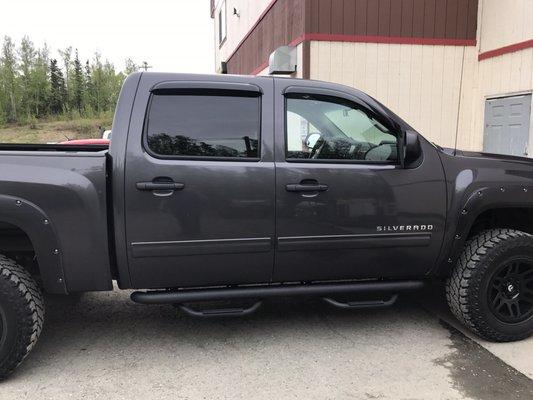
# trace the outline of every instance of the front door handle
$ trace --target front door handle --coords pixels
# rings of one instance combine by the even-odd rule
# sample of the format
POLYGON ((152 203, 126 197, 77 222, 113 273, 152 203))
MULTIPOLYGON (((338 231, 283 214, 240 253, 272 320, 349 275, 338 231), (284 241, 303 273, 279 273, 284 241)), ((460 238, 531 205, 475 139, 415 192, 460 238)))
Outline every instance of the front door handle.
POLYGON ((319 192, 326 191, 328 190, 328 186, 324 184, 287 184, 285 189, 289 192, 319 192))
POLYGON ((136 189, 143 191, 172 190, 183 190, 185 186, 183 183, 169 182, 136 182, 136 189))

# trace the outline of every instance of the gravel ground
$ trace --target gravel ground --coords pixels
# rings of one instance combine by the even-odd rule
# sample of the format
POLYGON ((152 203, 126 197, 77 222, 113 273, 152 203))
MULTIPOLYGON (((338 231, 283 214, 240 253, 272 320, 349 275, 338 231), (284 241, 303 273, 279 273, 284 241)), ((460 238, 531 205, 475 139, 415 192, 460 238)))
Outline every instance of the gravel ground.
MULTIPOLYGON (((344 311, 333 309, 319 301, 282 299, 266 303, 256 314, 245 318, 196 319, 180 314, 171 306, 144 306, 129 302, 129 292, 88 293, 80 297, 48 297, 47 320, 41 340, 34 351, 12 377, 0 385, 0 399, 167 399, 457 399, 533 399, 533 382, 527 375, 533 371, 518 371, 447 323, 441 312, 432 310, 433 299, 420 298, 404 299, 392 308, 376 310, 344 311)), ((533 340, 518 344, 521 350, 533 355, 533 340)))

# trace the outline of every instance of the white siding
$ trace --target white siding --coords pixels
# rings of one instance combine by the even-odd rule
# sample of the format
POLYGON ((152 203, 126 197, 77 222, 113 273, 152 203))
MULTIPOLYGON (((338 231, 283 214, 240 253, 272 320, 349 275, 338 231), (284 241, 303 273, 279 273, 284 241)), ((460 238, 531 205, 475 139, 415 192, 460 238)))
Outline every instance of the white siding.
POLYGON ((484 52, 509 45, 528 40, 533 39, 533 25, 531 22, 533 15, 533 0, 480 0, 481 17, 479 25, 480 35, 480 51, 484 52))
POLYGON ((478 91, 478 84, 479 78, 478 73, 477 48, 473 47, 466 47, 465 52, 463 71, 463 79, 461 85, 460 112, 458 124, 458 128, 457 147, 462 149, 481 150, 482 146, 482 134, 476 133, 476 122, 474 116, 474 110, 478 105, 478 99, 476 95, 478 91))

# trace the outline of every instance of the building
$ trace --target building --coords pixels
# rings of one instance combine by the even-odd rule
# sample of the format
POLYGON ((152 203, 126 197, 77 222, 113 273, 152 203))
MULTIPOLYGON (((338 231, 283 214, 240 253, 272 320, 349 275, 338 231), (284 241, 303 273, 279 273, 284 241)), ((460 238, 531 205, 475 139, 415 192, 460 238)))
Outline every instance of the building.
POLYGON ((443 146, 524 155, 533 153, 531 99, 533 84, 533 0, 217 0, 211 2, 211 15, 215 22, 216 58, 217 72, 236 74, 268 74, 268 56, 281 45, 295 47, 297 68, 294 76, 342 83, 365 91, 391 108, 429 139, 443 146))

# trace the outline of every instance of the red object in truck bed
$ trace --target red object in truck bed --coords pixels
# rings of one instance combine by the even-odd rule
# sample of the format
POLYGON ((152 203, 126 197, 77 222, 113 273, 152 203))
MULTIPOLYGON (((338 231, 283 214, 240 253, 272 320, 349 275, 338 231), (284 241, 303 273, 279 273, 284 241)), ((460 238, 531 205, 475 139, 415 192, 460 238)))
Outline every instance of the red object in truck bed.
POLYGON ((60 142, 59 144, 78 145, 109 145, 110 141, 109 139, 79 139, 75 140, 72 140, 60 142))

